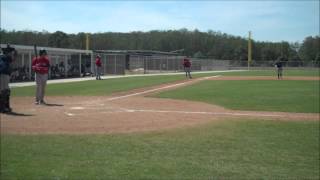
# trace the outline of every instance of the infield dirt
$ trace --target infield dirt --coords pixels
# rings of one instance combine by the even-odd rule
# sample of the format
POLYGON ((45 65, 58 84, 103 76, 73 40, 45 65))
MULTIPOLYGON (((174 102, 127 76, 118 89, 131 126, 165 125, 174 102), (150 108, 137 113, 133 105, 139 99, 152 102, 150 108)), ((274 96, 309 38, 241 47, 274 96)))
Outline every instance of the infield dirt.
MULTIPOLYGON (((276 120, 319 120, 319 113, 295 113, 273 112, 241 111, 231 110, 218 106, 199 102, 145 97, 145 95, 192 84, 202 80, 275 80, 275 77, 249 77, 215 76, 208 78, 201 78, 188 80, 152 87, 117 93, 110 96, 50 96, 46 98, 48 105, 33 105, 34 97, 13 97, 11 101, 12 106, 16 114, 11 115, 1 114, 1 133, 20 134, 97 134, 126 133, 152 131, 175 128, 188 127, 213 121, 218 121, 230 119, 241 119, 246 118, 276 120)), ((319 80, 319 77, 285 77, 284 80, 319 80)))

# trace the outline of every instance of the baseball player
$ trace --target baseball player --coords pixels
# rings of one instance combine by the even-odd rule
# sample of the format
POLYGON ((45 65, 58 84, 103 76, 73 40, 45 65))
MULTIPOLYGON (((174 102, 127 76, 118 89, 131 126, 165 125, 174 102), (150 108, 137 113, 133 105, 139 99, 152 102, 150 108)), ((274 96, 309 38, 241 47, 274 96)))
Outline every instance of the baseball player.
POLYGON ((11 92, 9 88, 10 76, 12 71, 11 64, 15 59, 17 55, 17 51, 12 47, 9 46, 11 45, 7 45, 7 47, 2 49, 3 54, 0 55, 0 113, 10 113, 13 111, 12 110, 10 106, 10 96, 11 92))
POLYGON ((98 54, 96 57, 96 63, 95 61, 96 67, 96 80, 101 80, 101 75, 102 63, 101 58, 98 54))
POLYGON ((278 79, 282 79, 283 65, 282 61, 280 60, 275 63, 275 67, 277 68, 277 73, 278 79))
POLYGON ((189 77, 191 79, 192 78, 190 73, 191 71, 191 63, 189 59, 188 58, 184 58, 183 63, 184 69, 186 73, 186 77, 189 77))
POLYGON ((45 105, 46 104, 44 100, 45 90, 48 77, 48 73, 50 65, 49 59, 48 59, 46 50, 42 49, 39 53, 40 57, 35 57, 32 62, 32 68, 34 72, 35 70, 35 78, 37 87, 36 90, 36 99, 35 104, 38 105, 43 104, 45 105))

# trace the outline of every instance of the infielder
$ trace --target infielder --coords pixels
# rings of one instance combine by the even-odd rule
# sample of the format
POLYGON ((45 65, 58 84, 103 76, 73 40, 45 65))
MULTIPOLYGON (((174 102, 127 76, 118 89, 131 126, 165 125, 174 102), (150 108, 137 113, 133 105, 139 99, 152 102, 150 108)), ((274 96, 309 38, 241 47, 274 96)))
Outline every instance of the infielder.
POLYGON ((101 80, 101 75, 102 63, 101 58, 98 54, 96 57, 96 63, 95 61, 96 67, 96 80, 101 80))
POLYGON ((283 65, 281 61, 280 60, 275 63, 275 67, 277 68, 277 73, 278 79, 282 79, 283 65))
POLYGON ((184 69, 186 73, 186 77, 189 77, 191 79, 192 78, 190 73, 191 71, 191 63, 189 59, 188 58, 184 58, 183 63, 184 69))

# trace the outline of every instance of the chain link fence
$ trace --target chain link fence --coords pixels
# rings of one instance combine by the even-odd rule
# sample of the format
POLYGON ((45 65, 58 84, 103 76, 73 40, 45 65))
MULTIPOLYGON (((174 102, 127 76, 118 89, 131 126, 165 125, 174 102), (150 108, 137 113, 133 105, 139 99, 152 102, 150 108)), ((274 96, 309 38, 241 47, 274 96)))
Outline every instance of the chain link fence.
MULTIPOLYGON (((141 73, 139 74, 145 73, 143 74, 161 73, 179 72, 184 71, 182 63, 184 57, 182 56, 164 57, 166 56, 150 56, 152 57, 144 56, 136 56, 134 57, 130 57, 130 68, 126 72, 126 74, 134 74, 141 73)), ((244 69, 248 69, 248 61, 224 60, 206 59, 202 59, 190 58, 192 64, 191 69, 193 71, 204 71, 225 70, 244 69)), ((302 61, 289 61, 284 63, 284 68, 319 68, 319 62, 313 61, 304 62, 302 61)), ((255 69, 270 69, 274 67, 276 60, 272 60, 268 61, 252 61, 250 64, 250 68, 255 69)))
MULTIPOLYGON (((162 54, 154 55, 119 53, 96 53, 91 51, 67 49, 55 48, 46 47, 51 66, 49 72, 49 79, 74 78, 88 76, 94 76, 96 72, 95 65, 95 59, 96 55, 100 55, 102 59, 102 71, 103 75, 114 75, 137 74, 170 73, 184 71, 182 63, 185 56, 171 55, 164 55, 162 54)), ((34 80, 34 73, 31 69, 32 58, 34 58, 34 51, 32 46, 17 46, 18 52, 17 60, 13 62, 12 67, 13 71, 11 75, 11 82, 32 81, 34 80)), ((191 69, 193 71, 204 71, 225 70, 248 69, 248 61, 205 59, 190 58, 192 64, 191 69)), ((284 63, 284 68, 302 69, 319 68, 319 61, 288 61, 284 63)), ((250 64, 250 69, 273 69, 276 60, 262 61, 253 60, 250 64)), ((2 43, 1 46, 6 47, 2 43)))
MULTIPOLYGON (((163 73, 183 72, 184 70, 182 63, 184 56, 140 56, 130 55, 129 60, 127 55, 111 54, 102 54, 102 75, 144 74, 163 73)), ((49 57, 51 65, 49 72, 49 79, 74 78, 78 77, 91 76, 95 75, 96 70, 95 67, 95 53, 91 58, 91 55, 81 54, 71 55, 55 54, 49 53, 49 57)), ((246 61, 223 60, 207 59, 202 59, 190 58, 192 64, 191 69, 193 71, 204 71, 225 70, 248 69, 248 62, 246 61)), ((33 54, 20 53, 18 56, 16 61, 12 64, 13 70, 11 77, 11 82, 24 81, 29 81, 34 80, 34 73, 31 69, 31 57, 34 57, 33 54)), ((319 68, 319 62, 315 61, 310 61, 306 62, 302 61, 289 61, 284 63, 284 68, 294 68, 298 69, 315 68, 319 68)), ((274 68, 275 60, 271 61, 252 61, 250 64, 250 69, 270 69, 274 68)))

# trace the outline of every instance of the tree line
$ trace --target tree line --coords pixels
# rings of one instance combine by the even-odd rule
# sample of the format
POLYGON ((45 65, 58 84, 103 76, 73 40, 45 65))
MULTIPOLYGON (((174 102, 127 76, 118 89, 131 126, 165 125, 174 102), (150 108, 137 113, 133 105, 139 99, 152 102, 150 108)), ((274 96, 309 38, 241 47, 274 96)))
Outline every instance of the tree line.
MULTIPOLYGON (((90 41, 90 49, 97 50, 145 50, 168 51, 168 52, 182 49, 181 54, 186 56, 200 58, 211 58, 225 60, 247 60, 248 39, 243 37, 230 35, 225 33, 217 32, 213 31, 203 32, 196 30, 191 31, 186 29, 174 30, 161 31, 155 30, 147 32, 139 32, 141 31, 126 33, 109 32, 93 33, 89 33, 90 41)), ((286 61, 320 61, 320 36, 310 36, 305 38, 302 43, 294 42, 272 42, 256 41, 252 40, 252 58, 256 61, 273 61, 280 58, 286 61)), ((59 31, 52 33, 45 31, 40 32, 36 31, 9 31, 2 29, 0 32, 1 43, 5 43, 26 45, 35 45, 63 48, 80 49, 85 49, 86 41, 86 33, 69 34, 59 31)))

